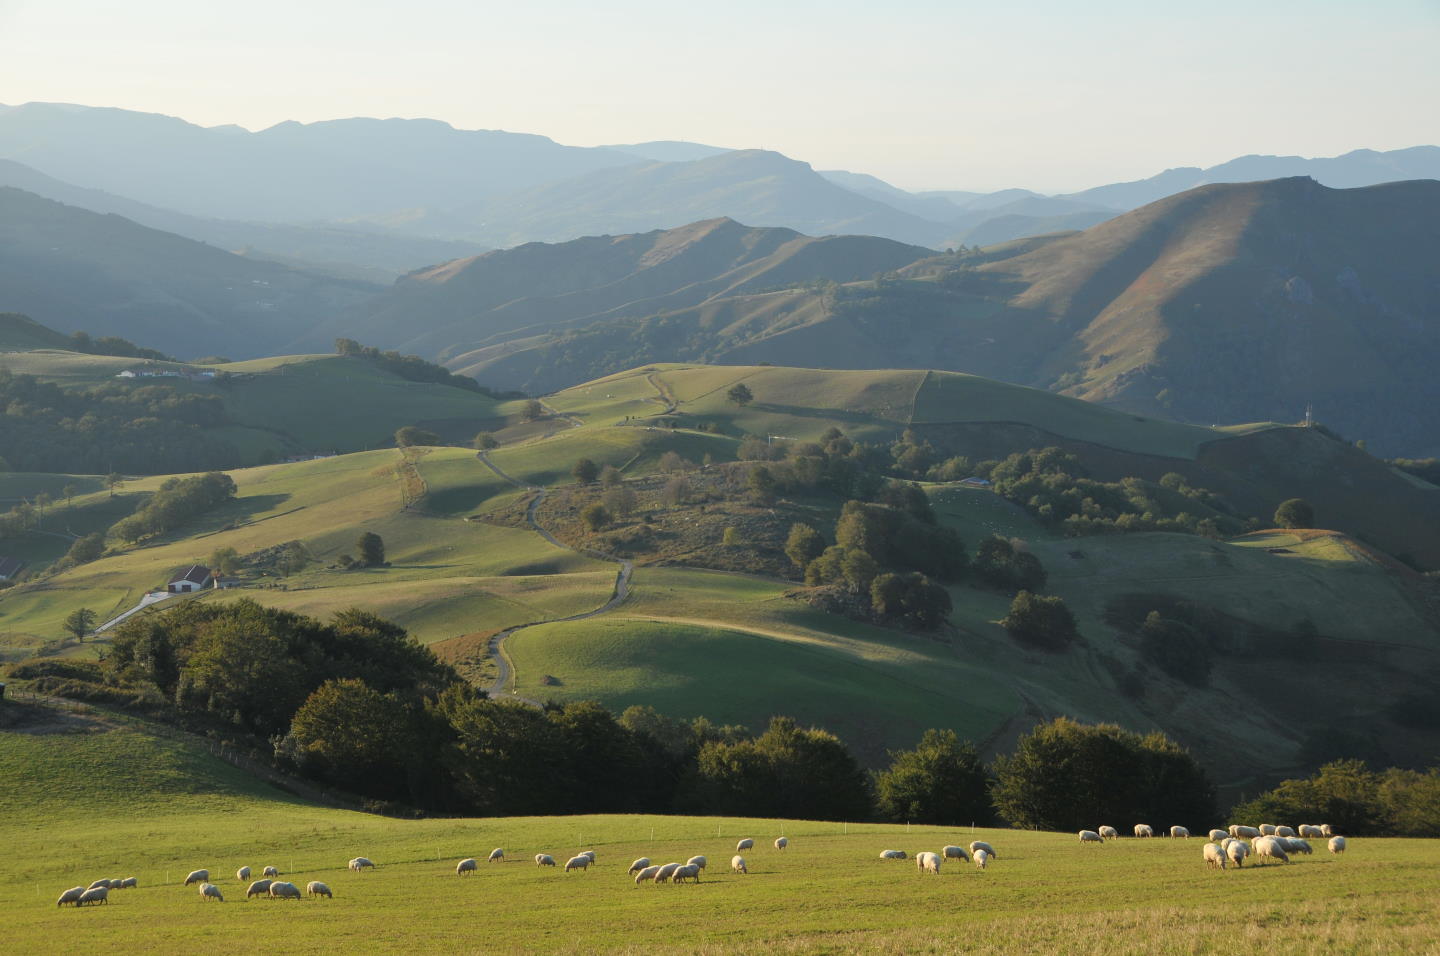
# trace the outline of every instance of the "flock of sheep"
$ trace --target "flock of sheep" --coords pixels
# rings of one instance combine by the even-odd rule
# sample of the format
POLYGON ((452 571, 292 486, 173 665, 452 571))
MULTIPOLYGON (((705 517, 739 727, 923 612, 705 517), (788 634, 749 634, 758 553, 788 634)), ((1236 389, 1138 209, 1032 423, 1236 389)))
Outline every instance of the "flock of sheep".
MULTIPOLYGON (((75 887, 63 892, 57 902, 57 906, 108 903, 109 890, 138 887, 138 877, 97 880, 88 887, 75 887)), ((247 899, 258 896, 274 899, 300 899, 302 894, 297 884, 279 880, 278 867, 266 865, 261 872, 263 878, 249 883, 245 894, 247 899)), ((187 874, 182 886, 197 885, 201 901, 225 901, 222 889, 210 881, 209 869, 198 869, 187 874)), ((313 897, 333 898, 333 893, 328 885, 319 881, 309 881, 304 894, 313 897)), ((253 873, 250 866, 241 866, 236 874, 236 880, 241 883, 249 881, 253 873)), ((357 870, 375 865, 362 857, 350 862, 350 869, 357 870)))
MULTIPOLYGON (((1241 868, 1246 857, 1253 856, 1257 864, 1262 858, 1289 864, 1291 854, 1311 855, 1313 850, 1307 839, 1328 839, 1327 848, 1333 854, 1342 854, 1346 848, 1346 838, 1334 833, 1332 825, 1302 825, 1297 828, 1269 824, 1253 827, 1236 824, 1225 830, 1215 829, 1209 830, 1207 843, 1202 847, 1202 857, 1209 867, 1225 869, 1229 863, 1241 868)), ((1078 836, 1081 843, 1103 843, 1108 839, 1119 838, 1115 827, 1102 826, 1095 830, 1080 830, 1078 836)), ((1133 828, 1136 838, 1149 838, 1155 835, 1150 825, 1138 824, 1133 828)), ((1169 831, 1172 838, 1189 838, 1190 834, 1186 827, 1174 826, 1169 831)))
MULTIPOLYGON (((998 858, 996 851, 988 842, 974 841, 969 844, 969 849, 954 845, 947 845, 938 853, 927 851, 918 852, 915 856, 916 866, 920 873, 938 875, 942 861, 950 859, 972 862, 978 869, 985 870, 990 861, 998 858)), ((904 850, 888 849, 881 851, 879 858, 883 860, 905 860, 909 858, 904 850)))
MULTIPOLYGON (((690 857, 685 863, 652 864, 648 857, 637 858, 628 868, 627 875, 633 875, 636 886, 646 882, 677 884, 688 880, 697 883, 708 864, 708 858, 700 855, 690 857)), ((597 855, 594 850, 586 850, 568 859, 564 865, 564 871, 586 871, 596 863, 597 855)), ((748 873, 748 863, 739 852, 754 848, 754 839, 746 838, 738 842, 735 855, 731 859, 731 870, 743 874, 748 873)), ((478 862, 474 857, 458 861, 455 874, 463 876, 477 870, 478 862)), ((538 852, 533 859, 537 866, 557 866, 557 860, 550 854, 538 852)), ((497 848, 488 855, 487 862, 504 862, 505 856, 503 848, 497 848)), ((775 849, 783 851, 790 845, 787 837, 779 837, 774 842, 775 849)))

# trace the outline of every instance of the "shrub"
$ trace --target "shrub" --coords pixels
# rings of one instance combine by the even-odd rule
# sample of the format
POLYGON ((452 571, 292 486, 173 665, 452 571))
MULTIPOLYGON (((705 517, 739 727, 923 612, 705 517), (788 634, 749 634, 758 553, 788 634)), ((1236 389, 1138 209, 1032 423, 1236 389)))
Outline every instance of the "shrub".
POLYGON ((1012 601, 1008 616, 999 622, 1015 639, 1049 650, 1062 650, 1075 640, 1078 635, 1074 618, 1062 599, 1057 596, 1043 596, 1022 589, 1012 601))
POLYGON ((598 531, 609 525, 613 517, 603 504, 593 503, 584 509, 581 513, 581 519, 591 531, 598 531))

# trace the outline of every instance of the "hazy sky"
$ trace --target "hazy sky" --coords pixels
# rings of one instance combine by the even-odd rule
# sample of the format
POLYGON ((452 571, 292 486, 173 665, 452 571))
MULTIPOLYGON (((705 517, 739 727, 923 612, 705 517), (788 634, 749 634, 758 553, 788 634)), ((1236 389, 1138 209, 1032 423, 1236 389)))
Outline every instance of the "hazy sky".
POLYGON ((254 0, 223 5, 207 0, 0 0, 0 103, 59 101, 168 113, 204 125, 235 123, 256 130, 286 119, 309 121, 359 115, 441 118, 458 127, 535 132, 576 146, 681 138, 723 146, 772 148, 816 166, 873 173, 904 187, 1065 190, 1145 176, 1176 165, 1211 165, 1249 152, 1330 156, 1358 147, 1385 149, 1440 142, 1440 0, 1211 0, 1207 3, 1029 0, 736 0, 701 5, 677 0, 406 0, 254 0))

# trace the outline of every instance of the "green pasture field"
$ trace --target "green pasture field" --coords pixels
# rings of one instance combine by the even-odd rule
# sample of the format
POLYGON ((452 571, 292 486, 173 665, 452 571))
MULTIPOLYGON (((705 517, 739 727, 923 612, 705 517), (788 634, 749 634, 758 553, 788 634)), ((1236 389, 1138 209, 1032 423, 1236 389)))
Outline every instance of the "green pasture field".
MULTIPOLYGON (((0 775, 21 785, 0 789, 0 812, 7 822, 5 878, 0 883, 7 950, 36 954, 111 951, 178 953, 244 950, 264 952, 623 952, 950 953, 1189 953, 1430 952, 1440 941, 1434 840, 1354 839, 1340 858, 1321 851, 1292 863, 1212 871, 1201 861, 1202 840, 1130 839, 1081 846, 1073 834, 810 821, 640 815, 401 820, 309 805, 251 778, 184 739, 154 736, 137 725, 79 715, 27 733, 0 730, 0 775), (273 865, 298 886, 320 879, 334 890, 334 899, 246 900, 235 869, 273 865), (978 839, 992 843, 999 856, 984 870, 949 860, 938 876, 920 875, 912 861, 881 861, 880 850, 930 851, 978 839), (635 885, 625 871, 633 858, 681 862, 698 853, 710 861, 699 885, 635 885), (112 892, 109 904, 77 910, 54 905, 61 891, 103 877, 138 877, 139 888, 112 892), (569 874, 533 863, 535 853, 550 853, 561 863, 584 848, 598 852, 594 868, 569 874), (207 868, 226 902, 205 901, 182 879, 196 868, 207 868), (748 875, 729 872, 738 839, 753 838, 748 875), (377 863, 375 870, 351 874, 345 861, 362 854, 377 863), (475 875, 456 876, 455 861, 468 856, 481 860, 475 875), (483 862, 496 846, 505 850, 505 862, 483 862), (771 845, 782 834, 791 842, 783 852, 771 845)), ((1228 821, 1182 821, 1194 832, 1228 821)))

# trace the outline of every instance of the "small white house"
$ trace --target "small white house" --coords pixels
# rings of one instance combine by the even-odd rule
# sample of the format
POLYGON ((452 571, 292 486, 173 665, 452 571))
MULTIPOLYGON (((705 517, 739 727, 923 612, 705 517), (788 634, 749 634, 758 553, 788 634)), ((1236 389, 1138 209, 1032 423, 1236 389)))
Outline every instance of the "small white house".
POLYGON ((167 590, 172 593, 185 593, 197 591, 203 589, 209 585, 212 578, 212 571, 205 566, 195 565, 184 569, 168 583, 167 590))

